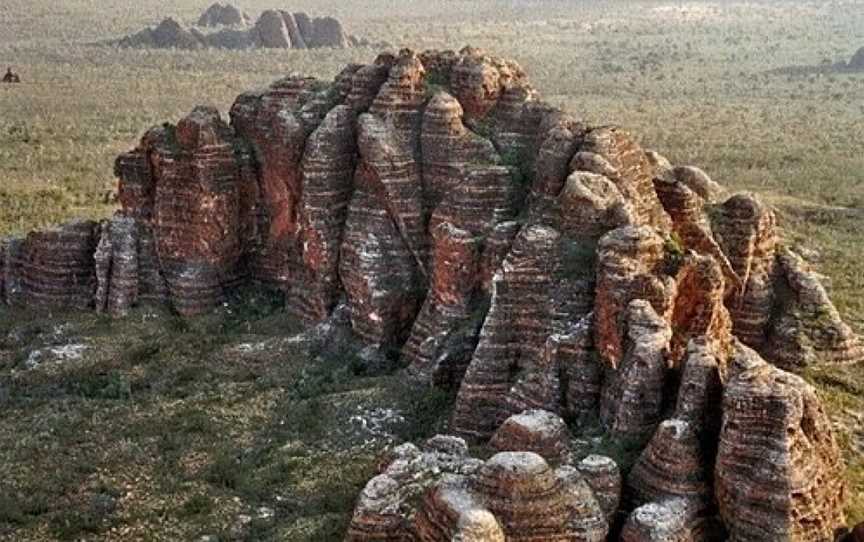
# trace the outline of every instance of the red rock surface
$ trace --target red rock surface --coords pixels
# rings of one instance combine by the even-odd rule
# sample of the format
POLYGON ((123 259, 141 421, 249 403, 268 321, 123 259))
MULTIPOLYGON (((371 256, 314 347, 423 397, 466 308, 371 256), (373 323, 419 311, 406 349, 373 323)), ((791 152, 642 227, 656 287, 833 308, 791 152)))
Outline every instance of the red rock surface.
POLYGON ((631 226, 614 230, 601 239, 598 248, 597 278, 595 308, 595 344, 601 358, 608 366, 615 368, 619 366, 624 355, 625 331, 628 316, 627 311, 631 301, 639 299, 649 301, 660 318, 667 319, 672 312, 676 284, 674 278, 668 273, 665 241, 656 231, 646 226, 631 226))
POLYGON ((4 242, 3 259, 3 275, 2 286, 6 302, 14 306, 51 307, 73 309, 91 309, 97 286, 97 279, 93 256, 99 240, 99 226, 93 221, 75 221, 53 229, 31 233, 22 239, 11 239, 4 242))
POLYGON ((446 222, 438 225, 433 232, 433 269, 430 290, 402 352, 403 359, 409 363, 409 372, 419 379, 445 387, 455 387, 460 383, 477 342, 477 337, 484 313, 479 298, 480 286, 479 275, 481 239, 446 222))
POLYGON ((631 500, 638 506, 652 502, 661 502, 666 499, 683 498, 693 502, 692 506, 706 508, 712 499, 712 492, 707 458, 703 456, 697 431, 688 421, 672 418, 661 423, 629 474, 628 479, 631 500))
POLYGON ((669 343, 673 334, 667 322, 657 314, 651 305, 646 300, 635 300, 630 303, 626 310, 625 323, 626 332, 623 347, 624 354, 617 369, 605 381, 601 405, 601 419, 613 437, 642 443, 649 438, 661 420, 668 363, 669 343))
POLYGON ((672 339, 670 364, 674 367, 679 367, 686 354, 691 339, 706 337, 715 343, 715 347, 722 350, 728 347, 732 334, 732 321, 724 302, 725 281, 721 266, 713 257, 690 254, 679 258, 676 285, 671 317, 671 325, 675 332, 672 339))
POLYGON ((299 278, 304 286, 293 289, 295 297, 293 305, 307 320, 316 322, 324 320, 334 307, 342 291, 338 268, 342 240, 350 202, 354 187, 354 165, 356 157, 356 144, 353 132, 353 114, 347 106, 341 105, 331 110, 306 142, 300 166, 301 170, 303 189, 299 204, 298 221, 300 249, 302 260, 302 273, 299 278))
POLYGON ((777 241, 776 218, 773 211, 752 195, 740 194, 732 197, 722 204, 713 225, 718 241, 740 281, 738 285, 728 283, 728 297, 727 302, 733 321, 735 334, 742 342, 756 349, 763 347, 766 339, 766 331, 775 297, 773 286, 775 270, 775 257, 777 241))
POLYGON ((667 232, 671 224, 670 218, 665 212, 653 187, 654 168, 644 150, 640 148, 626 131, 611 127, 604 127, 588 131, 577 155, 574 159, 575 169, 601 174, 606 176, 615 183, 625 197, 633 206, 639 224, 651 226, 667 232))
POLYGON ((842 502, 846 494, 842 474, 843 467, 828 417, 813 388, 800 378, 764 362, 754 353, 741 346, 731 369, 732 375, 725 387, 723 399, 723 421, 715 470, 717 498, 721 515, 732 539, 746 541, 782 539, 795 540, 831 540, 835 529, 844 523, 842 502))
POLYGON ((514 241, 512 249, 493 280, 493 290, 489 312, 480 335, 479 343, 460 387, 453 419, 453 428, 460 434, 477 438, 488 438, 506 418, 522 409, 509 404, 510 391, 521 375, 540 360, 548 337, 552 330, 553 300, 550 296, 556 271, 548 265, 555 258, 561 235, 549 228, 536 226, 522 230, 514 241))
POLYGON ((672 228, 677 241, 683 247, 714 258, 721 268, 725 277, 731 288, 737 288, 741 287, 741 281, 720 246, 714 238, 710 223, 705 213, 705 202, 704 198, 675 177, 668 170, 654 179, 654 186, 665 209, 672 219, 672 228))
POLYGON ((508 418, 498 429, 492 437, 489 444, 493 449, 500 451, 528 451, 536 453, 551 462, 560 462, 568 452, 569 446, 569 432, 563 419, 547 411, 539 410, 528 410, 508 418))

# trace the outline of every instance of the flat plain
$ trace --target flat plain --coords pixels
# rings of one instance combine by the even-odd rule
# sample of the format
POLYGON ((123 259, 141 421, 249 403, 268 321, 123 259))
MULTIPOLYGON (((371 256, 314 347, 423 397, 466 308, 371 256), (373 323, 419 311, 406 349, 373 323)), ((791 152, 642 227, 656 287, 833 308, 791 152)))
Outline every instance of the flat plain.
MULTIPOLYGON (((145 308, 118 322, 94 315, 17 313, 0 310, 0 540, 215 540, 332 540, 340 538, 357 494, 374 468, 377 453, 390 441, 418 439, 433 432, 445 420, 450 397, 438 392, 405 393, 397 376, 363 374, 349 342, 336 349, 291 340, 297 326, 280 311, 278 299, 261 294, 240 299, 215 315, 189 321, 145 308)), ((676 164, 696 164, 731 189, 757 191, 776 206, 787 242, 809 253, 830 282, 832 296, 845 319, 864 333, 864 244, 860 235, 864 214, 864 73, 784 75, 773 70, 792 65, 823 65, 847 59, 864 43, 864 1, 621 2, 459 0, 429 1, 246 0, 239 5, 253 15, 272 6, 340 18, 352 34, 412 49, 477 47, 519 61, 545 99, 595 124, 619 124, 633 131, 644 146, 659 151, 676 164)), ((297 51, 164 51, 120 50, 98 44, 172 16, 191 23, 210 2, 206 0, 125 0, 104 5, 85 0, 5 0, 0 13, 0 67, 11 66, 22 75, 22 85, 0 86, 0 235, 17 234, 75 217, 105 217, 113 211, 113 157, 133 146, 148 126, 177 119, 197 104, 212 104, 226 113, 236 95, 295 71, 330 80, 346 62, 370 62, 379 51, 368 49, 297 51)), ((817 386, 837 426, 848 464, 850 521, 864 521, 864 367, 815 368, 803 376, 817 386)))

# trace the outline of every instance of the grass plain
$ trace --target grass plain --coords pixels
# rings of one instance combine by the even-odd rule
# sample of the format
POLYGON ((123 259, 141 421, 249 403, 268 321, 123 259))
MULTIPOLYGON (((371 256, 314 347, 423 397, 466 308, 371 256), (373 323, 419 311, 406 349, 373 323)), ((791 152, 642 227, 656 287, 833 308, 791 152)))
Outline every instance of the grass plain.
MULTIPOLYGON (((144 309, 117 323, 92 315, 13 314, 0 310, 0 540, 222 540, 339 540, 356 496, 384 443, 373 426, 407 440, 424 436, 446 415, 447 398, 428 392, 408 400, 393 377, 362 375, 349 349, 322 357, 290 339, 294 326, 270 299, 239 301, 223 312, 190 323, 144 309), (28 359, 59 344, 86 344, 84 357, 27 370, 28 359)), ((864 244, 860 233, 864 216, 864 74, 781 75, 771 71, 789 65, 815 65, 847 59, 864 43, 864 0, 707 2, 665 1, 464 0, 430 1, 245 0, 239 4, 253 15, 270 6, 338 16, 352 33, 399 47, 457 49, 468 44, 520 61, 545 99, 596 124, 619 123, 676 163, 698 165, 729 188, 759 191, 776 205, 788 241, 814 253, 843 315, 858 331, 864 331, 864 244)), ((236 95, 294 71, 329 79, 347 62, 372 60, 377 50, 202 52, 116 50, 96 43, 128 34, 170 15, 193 22, 210 0, 146 0, 99 3, 86 0, 5 0, 0 8, 0 67, 13 66, 25 80, 21 86, 0 87, 0 235, 15 234, 78 216, 102 217, 112 213, 113 158, 134 145, 147 126, 175 120, 201 102, 227 110, 236 95)), ((836 423, 848 460, 849 520, 864 521, 864 367, 811 369, 805 376, 816 385, 836 423)))

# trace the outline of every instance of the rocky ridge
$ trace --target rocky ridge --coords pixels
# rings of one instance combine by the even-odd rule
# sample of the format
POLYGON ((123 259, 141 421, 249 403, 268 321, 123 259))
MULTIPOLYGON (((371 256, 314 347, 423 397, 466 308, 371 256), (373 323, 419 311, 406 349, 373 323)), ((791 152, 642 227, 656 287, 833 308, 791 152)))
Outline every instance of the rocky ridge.
POLYGON ((92 308, 119 316, 141 303, 166 303, 185 316, 215 308, 239 284, 263 284, 283 292, 289 310, 311 325, 325 320, 337 307, 366 346, 361 358, 374 365, 406 364, 406 377, 458 391, 450 428, 458 437, 441 437, 422 449, 405 445, 363 491, 348 540, 527 540, 536 532, 549 540, 692 540, 712 540, 727 533, 734 540, 828 540, 843 523, 842 461, 825 412, 811 387, 789 372, 817 363, 848 363, 862 360, 862 344, 840 317, 816 274, 780 240, 774 211, 752 194, 729 195, 698 168, 673 165, 656 153, 644 150, 621 127, 592 127, 542 102, 519 65, 467 47, 460 52, 384 53, 367 65, 348 65, 330 84, 294 74, 237 98, 227 123, 213 108, 199 107, 177 123, 149 129, 137 147, 116 159, 121 210, 108 222, 77 222, 0 244, 0 295, 7 304, 92 308), (596 454, 582 457, 572 443, 572 435, 599 430, 609 442, 639 452, 632 466, 596 454), (464 440, 488 444, 499 453, 487 461, 470 458, 464 440))
POLYGON ((345 31, 341 22, 332 17, 311 17, 303 12, 292 13, 284 10, 265 10, 254 22, 244 13, 230 4, 222 5, 217 3, 208 8, 201 16, 196 26, 187 27, 171 17, 165 18, 157 25, 117 40, 114 44, 124 48, 168 48, 190 50, 197 50, 209 48, 234 49, 251 49, 255 48, 278 49, 344 48, 371 45, 368 40, 350 35, 345 31), (209 32, 208 27, 217 29, 209 32))

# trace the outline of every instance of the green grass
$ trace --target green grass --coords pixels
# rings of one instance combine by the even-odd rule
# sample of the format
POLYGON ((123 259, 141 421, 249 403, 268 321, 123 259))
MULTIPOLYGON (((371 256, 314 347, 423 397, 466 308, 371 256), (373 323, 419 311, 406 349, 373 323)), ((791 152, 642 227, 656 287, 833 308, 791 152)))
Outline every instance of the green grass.
POLYGON ((376 461, 387 440, 373 439, 351 418, 383 407, 401 414, 385 427, 395 441, 426 438, 443 425, 453 397, 432 389, 407 393, 399 378, 360 370, 357 360, 338 354, 353 351, 353 345, 302 343, 287 341, 294 325, 276 304, 268 311, 249 298, 234 300, 225 311, 178 325, 170 314, 143 308, 116 322, 93 314, 61 313, 49 316, 0 308, 0 408, 0 434, 16 437, 0 439, 0 539, 31 540, 109 539, 120 531, 160 540, 192 539, 204 535, 236 537, 239 517, 248 514, 254 519, 241 529, 241 540, 331 540, 345 530, 356 496, 374 472, 376 461), (60 324, 64 341, 84 340, 89 347, 82 359, 45 363, 36 370, 22 371, 19 359, 35 349, 56 343, 60 324), (253 332, 231 325, 239 312, 252 324, 253 332), (273 510, 273 517, 256 518, 261 507, 273 510), (280 330, 268 330, 267 323, 281 317, 280 330))

